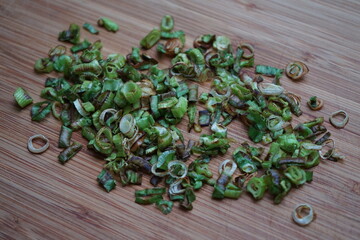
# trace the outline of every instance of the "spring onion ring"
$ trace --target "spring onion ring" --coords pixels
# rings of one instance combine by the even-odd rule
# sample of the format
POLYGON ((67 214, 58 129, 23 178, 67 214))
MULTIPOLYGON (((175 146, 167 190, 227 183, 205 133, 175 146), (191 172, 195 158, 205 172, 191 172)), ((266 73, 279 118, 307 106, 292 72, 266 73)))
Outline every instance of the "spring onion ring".
POLYGON ((241 43, 239 47, 244 50, 246 49, 250 51, 250 53, 249 54, 245 54, 245 50, 242 56, 245 59, 250 59, 254 57, 254 50, 253 46, 247 43, 243 43, 242 45, 241 43))
POLYGON ((348 116, 347 112, 346 112, 343 110, 338 110, 340 111, 333 112, 330 117, 329 120, 332 125, 337 128, 344 128, 346 124, 347 124, 349 120, 349 116, 348 116), (341 121, 337 121, 333 118, 338 115, 343 115, 344 117, 345 118, 341 121))
POLYGON ((328 139, 322 144, 322 148, 324 148, 327 144, 331 144, 331 150, 328 151, 324 154, 323 154, 321 149, 319 152, 319 154, 322 159, 326 159, 330 158, 333 154, 335 150, 335 143, 333 139, 328 139))
POLYGON ((296 61, 288 64, 285 71, 287 76, 292 79, 294 80, 298 80, 302 78, 303 76, 309 72, 309 70, 307 66, 303 63, 298 61, 296 61))
POLYGON ((186 164, 184 162, 176 160, 169 162, 168 167, 169 175, 174 178, 178 178, 181 179, 187 176, 188 169, 187 168, 186 164), (175 169, 176 166, 180 166, 182 169, 179 171, 177 171, 183 175, 180 176, 174 174, 172 170, 175 169))
POLYGON ((35 154, 41 153, 45 151, 49 148, 49 141, 44 135, 40 134, 36 134, 36 135, 31 136, 28 141, 28 150, 33 153, 37 153, 35 154), (45 143, 42 147, 38 148, 35 148, 33 145, 33 140, 36 139, 41 139, 45 141, 45 143))
POLYGON ((223 173, 224 171, 228 173, 230 174, 228 175, 233 175, 233 174, 235 171, 237 167, 236 163, 234 161, 227 159, 228 160, 224 160, 219 166, 218 170, 219 174, 223 173), (230 168, 225 165, 230 164, 231 164, 231 168, 230 168))
POLYGON ((297 205, 292 213, 293 221, 299 225, 303 226, 307 225, 311 223, 314 217, 314 212, 312 207, 308 204, 301 204, 297 205), (306 216, 301 216, 301 212, 306 209, 310 211, 309 212, 306 216))
POLYGON ((127 115, 123 116, 119 124, 119 128, 122 133, 126 136, 130 138, 134 136, 135 130, 135 121, 134 117, 130 114, 125 114, 127 115))
POLYGON ((172 195, 180 194, 181 193, 185 192, 185 189, 181 189, 181 187, 182 179, 177 179, 177 180, 170 184, 169 190, 169 194, 172 195))
POLYGON ((266 122, 267 128, 271 131, 278 131, 282 129, 285 122, 284 121, 280 116, 272 115, 268 117, 266 122))

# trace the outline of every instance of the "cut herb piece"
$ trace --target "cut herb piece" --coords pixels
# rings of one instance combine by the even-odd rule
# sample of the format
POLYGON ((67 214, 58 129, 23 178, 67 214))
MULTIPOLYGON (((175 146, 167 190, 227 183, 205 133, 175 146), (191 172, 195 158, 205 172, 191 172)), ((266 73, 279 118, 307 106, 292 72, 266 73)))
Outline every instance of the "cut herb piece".
POLYGON ((108 18, 104 17, 101 17, 97 22, 100 27, 104 27, 107 30, 112 32, 116 32, 120 29, 119 28, 118 24, 108 18))
POLYGON ((140 42, 141 47, 146 48, 144 49, 149 49, 153 47, 160 39, 160 32, 159 30, 155 28, 146 35, 140 42))
POLYGON ((69 29, 64 31, 60 32, 58 38, 59 41, 68 42, 73 43, 71 44, 76 44, 79 42, 80 38, 80 27, 76 24, 72 24, 74 23, 70 24, 69 29))
POLYGON ((13 95, 15 99, 15 100, 20 107, 23 108, 27 106, 33 102, 33 100, 27 92, 27 91, 20 87, 18 87, 15 91, 13 95))
POLYGON ((99 32, 94 26, 89 23, 84 23, 83 26, 83 28, 90 32, 90 33, 94 34, 98 34, 99 32))
POLYGON ((58 158, 61 163, 64 164, 77 154, 82 148, 82 144, 81 144, 77 142, 73 142, 70 146, 65 149, 59 154, 58 158))
POLYGON ((174 21, 173 17, 169 15, 164 15, 161 21, 160 28, 160 30, 166 32, 170 32, 174 27, 174 21))
POLYGON ((99 175, 97 176, 97 180, 102 187, 108 192, 109 192, 116 187, 116 182, 111 175, 107 170, 103 169, 99 175))

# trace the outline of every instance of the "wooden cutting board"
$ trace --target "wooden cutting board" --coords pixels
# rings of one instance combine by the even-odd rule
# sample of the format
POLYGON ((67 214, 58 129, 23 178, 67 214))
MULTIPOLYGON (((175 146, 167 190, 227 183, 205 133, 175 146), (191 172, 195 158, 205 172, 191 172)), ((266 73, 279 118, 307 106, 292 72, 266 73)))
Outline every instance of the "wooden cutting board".
MULTIPOLYGON (((252 1, 248 0, 228 1, 142 1, 138 0, 126 1, 39 1, 0 0, 0 220, 0 239, 360 239, 360 137, 360 60, 360 4, 358 0, 308 1, 290 0, 252 1), (161 18, 165 13, 174 16, 177 30, 184 30, 187 35, 187 47, 191 47, 193 39, 198 35, 209 33, 229 36, 235 45, 241 42, 248 42, 254 45, 256 53, 256 64, 266 64, 281 68, 293 60, 305 61, 311 71, 303 81, 294 82, 284 77, 281 82, 285 88, 301 96, 304 115, 294 120, 294 124, 321 116, 326 118, 325 126, 330 130, 338 148, 346 157, 345 161, 336 163, 325 161, 314 169, 314 182, 291 192, 280 205, 274 205, 269 197, 255 203, 245 192, 239 200, 216 201, 211 199, 212 188, 205 187, 196 193, 197 199, 191 212, 184 212, 175 207, 172 213, 166 216, 152 206, 141 206, 134 203, 134 190, 150 186, 146 177, 142 186, 123 188, 119 186, 109 194, 97 185, 96 178, 104 162, 97 156, 85 149, 64 166, 58 163, 57 156, 60 150, 56 147, 61 123, 50 117, 40 123, 30 122, 29 107, 21 111, 15 104, 12 95, 17 86, 25 87, 36 102, 40 101, 39 94, 48 75, 35 74, 32 67, 36 59, 46 56, 49 49, 57 45, 57 34, 72 22, 81 25, 85 22, 95 23, 100 16, 107 16, 119 23, 120 31, 115 34, 102 29, 97 37, 82 30, 82 37, 92 41, 101 39, 104 44, 104 55, 117 52, 125 55, 154 27, 158 26, 161 18), (295 205, 300 203, 307 203, 313 206, 317 215, 316 220, 307 227, 299 227, 292 222, 290 215, 295 205), (50 149, 41 155, 32 155, 26 148, 28 138, 37 133, 45 134, 51 141, 50 149), (347 111, 351 120, 343 130, 334 129, 328 122, 329 114, 340 109, 347 111), (315 112, 307 109, 306 102, 314 94, 326 101, 322 111, 315 112)), ((236 121, 229 128, 229 136, 235 140, 227 155, 212 160, 211 167, 214 172, 221 161, 230 157, 231 152, 243 141, 248 140, 246 130, 240 122, 236 121)), ((161 67, 168 66, 168 59, 161 57, 161 67)), ((198 135, 185 133, 187 139, 197 139, 198 135)), ((86 144, 79 134, 74 134, 75 139, 86 144)), ((200 91, 207 91, 210 86, 204 86, 200 91)), ((186 121, 180 127, 185 130, 186 121)))

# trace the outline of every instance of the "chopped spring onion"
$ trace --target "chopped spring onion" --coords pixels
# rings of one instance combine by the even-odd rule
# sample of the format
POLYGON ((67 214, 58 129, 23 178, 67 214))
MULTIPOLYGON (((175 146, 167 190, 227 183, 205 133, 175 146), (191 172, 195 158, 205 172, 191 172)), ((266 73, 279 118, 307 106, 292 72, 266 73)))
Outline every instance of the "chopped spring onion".
POLYGON ((317 98, 316 96, 312 96, 307 103, 310 109, 315 111, 319 110, 323 107, 323 103, 324 104, 322 99, 317 98))
POLYGON ((308 67, 303 63, 298 61, 296 61, 288 64, 285 70, 287 76, 292 79, 294 80, 298 80, 304 77, 304 75, 308 73, 309 71, 308 67))
POLYGON ((119 28, 118 24, 117 24, 113 21, 108 18, 104 17, 101 18, 97 21, 99 22, 97 22, 100 27, 104 27, 107 30, 112 32, 116 32, 120 29, 119 28))
POLYGON ((312 206, 308 204, 301 204, 297 205, 292 213, 292 217, 295 223, 296 223, 299 225, 304 226, 309 224, 313 221, 314 217, 314 212, 312 206), (308 211, 308 213, 304 213, 304 211, 308 211))
POLYGON ((348 122, 349 121, 349 117, 347 113, 343 110, 338 110, 340 111, 333 112, 330 117, 329 120, 332 125, 337 128, 344 128, 348 122), (339 116, 338 115, 342 116, 345 118, 341 121, 339 121, 335 120, 335 116, 339 116))
POLYGON ((27 92, 27 91, 20 87, 18 87, 15 91, 13 95, 18 105, 22 108, 26 107, 27 106, 33 102, 33 100, 27 92))
POLYGON ((31 136, 28 141, 28 150, 33 153, 41 153, 45 151, 49 148, 49 141, 44 135, 40 134, 36 134, 36 135, 31 136), (33 145, 33 140, 35 139, 41 139, 46 142, 45 143, 42 147, 38 148, 35 148, 33 145))

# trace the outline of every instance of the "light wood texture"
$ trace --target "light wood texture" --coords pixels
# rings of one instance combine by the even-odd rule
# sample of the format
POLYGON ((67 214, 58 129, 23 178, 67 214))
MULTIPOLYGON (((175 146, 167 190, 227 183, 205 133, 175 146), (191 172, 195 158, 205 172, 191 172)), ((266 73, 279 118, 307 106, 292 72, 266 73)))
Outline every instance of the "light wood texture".
MULTIPOLYGON (((142 1, 138 0, 124 1, 39 1, 0 0, 0 239, 360 239, 360 163, 359 159, 360 153, 360 60, 360 3, 356 0, 309 1, 291 0, 185 1, 142 1), (184 212, 175 207, 172 213, 166 216, 152 206, 141 206, 134 203, 134 190, 150 186, 146 177, 143 186, 129 187, 120 187, 108 194, 96 184, 96 177, 104 162, 85 148, 73 159, 64 166, 57 162, 58 149, 57 142, 60 123, 51 117, 40 123, 30 121, 29 108, 21 110, 15 105, 12 95, 17 86, 25 87, 37 103, 46 76, 33 73, 33 64, 35 60, 46 55, 50 48, 57 45, 57 34, 72 22, 82 25, 85 21, 95 24, 99 16, 107 16, 119 23, 120 31, 114 34, 101 29, 100 35, 94 36, 82 30, 82 36, 92 41, 100 39, 104 42, 104 55, 116 52, 127 54, 133 46, 137 46, 140 39, 159 23, 164 14, 174 15, 177 30, 183 29, 187 35, 187 47, 191 47, 192 41, 197 35, 208 33, 222 34, 230 37, 234 44, 244 41, 252 43, 255 47, 257 64, 267 64, 277 67, 283 67, 292 60, 302 60, 310 67, 310 72, 303 81, 295 82, 283 77, 282 83, 285 88, 301 96, 304 114, 293 122, 309 120, 317 116, 324 116, 326 120, 325 126, 330 130, 338 148, 347 156, 344 162, 324 162, 314 169, 314 182, 291 192, 280 205, 274 205, 269 197, 255 203, 245 192, 239 200, 215 201, 211 199, 212 188, 206 187, 196 193, 197 199, 191 212, 184 212), (316 220, 308 227, 299 227, 292 222, 290 215, 295 205, 301 203, 310 203, 317 214, 316 220), (33 155, 26 150, 27 139, 37 132, 49 137, 51 144, 50 149, 41 155, 33 155), (342 130, 335 129, 327 122, 330 113, 340 109, 346 110, 350 116, 349 124, 342 130), (319 112, 310 111, 305 104, 311 95, 316 95, 325 100, 325 107, 319 112)), ((226 156, 214 159, 211 166, 214 171, 224 158, 228 158, 237 145, 248 138, 241 123, 237 121, 230 126, 230 136, 236 140, 226 156)), ((74 134, 74 139, 86 143, 79 134, 74 134)), ((197 134, 187 134, 186 138, 197 138, 197 134)), ((163 58, 161 66, 167 66, 167 59, 163 58)))

